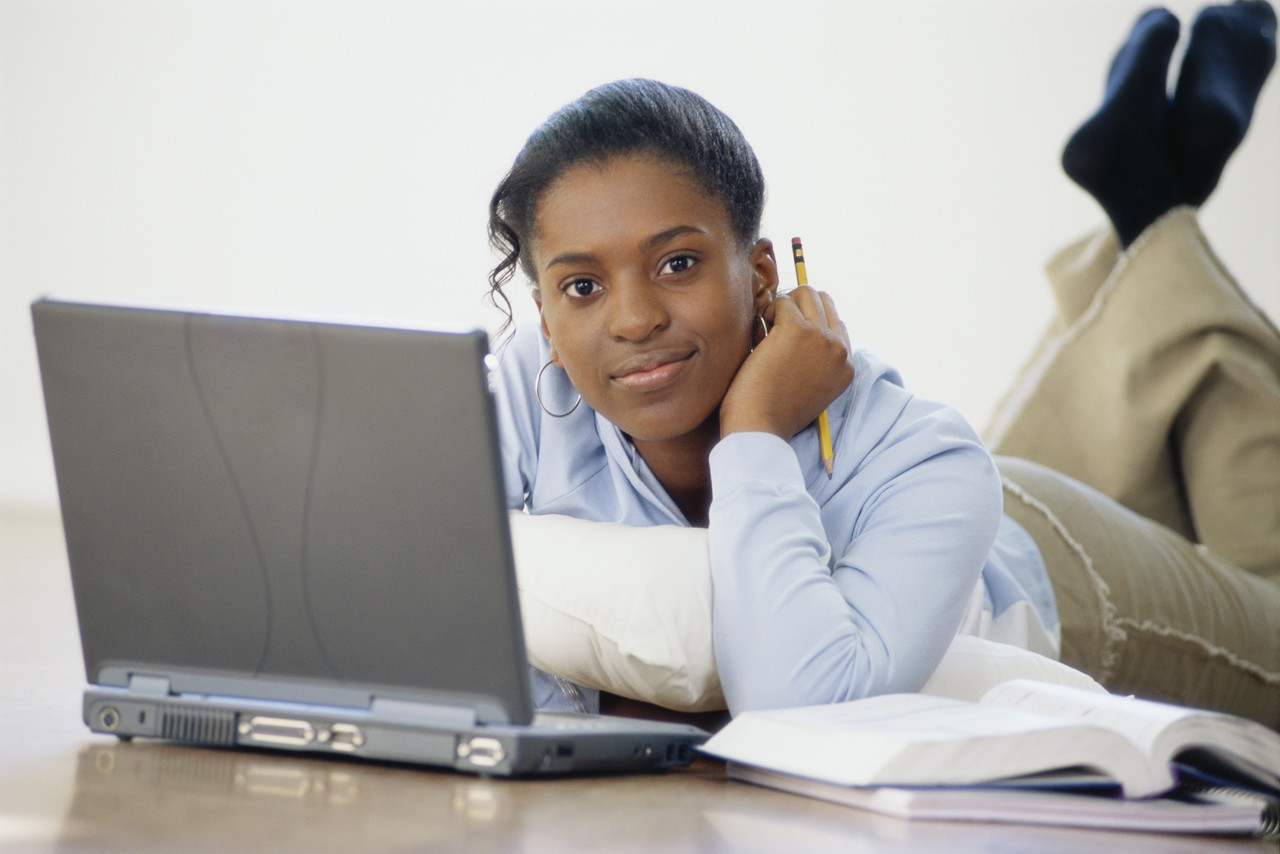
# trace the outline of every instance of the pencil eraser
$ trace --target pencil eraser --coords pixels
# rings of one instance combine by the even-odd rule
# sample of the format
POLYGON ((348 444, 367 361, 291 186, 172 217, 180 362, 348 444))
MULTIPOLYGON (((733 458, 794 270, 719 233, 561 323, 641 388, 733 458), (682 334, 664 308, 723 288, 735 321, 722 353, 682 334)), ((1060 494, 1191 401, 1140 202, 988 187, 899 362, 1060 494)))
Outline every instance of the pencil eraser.
POLYGON ((801 245, 801 239, 798 237, 794 237, 793 239, 792 237, 792 242, 793 246, 796 246, 801 245))

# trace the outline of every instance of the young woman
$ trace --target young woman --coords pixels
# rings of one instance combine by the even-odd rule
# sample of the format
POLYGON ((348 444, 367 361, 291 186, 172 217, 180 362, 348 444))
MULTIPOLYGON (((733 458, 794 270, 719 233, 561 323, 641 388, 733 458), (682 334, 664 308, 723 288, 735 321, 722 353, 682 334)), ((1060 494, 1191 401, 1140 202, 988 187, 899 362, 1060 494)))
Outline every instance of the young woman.
MULTIPOLYGON (((775 248, 758 234, 765 187, 755 156, 733 122, 696 94, 652 81, 630 80, 599 87, 556 113, 532 135, 491 201, 490 235, 503 257, 490 280, 498 298, 518 266, 533 284, 541 324, 519 327, 502 350, 497 384, 510 505, 531 512, 640 526, 705 525, 712 578, 712 625, 717 666, 729 710, 832 702, 921 687, 960 628, 1057 657, 1086 671, 1110 688, 1238 712, 1280 727, 1280 586, 1213 557, 1182 536, 1053 471, 1018 459, 995 463, 981 440, 954 410, 910 394, 892 367, 870 352, 854 348, 829 296, 804 287, 780 295, 775 248), (822 466, 814 420, 825 409, 834 441, 834 470, 822 466)), ((600 708, 597 693, 535 671, 535 693, 543 707, 600 708)), ((1192 229, 1180 208, 1140 231, 1157 252, 1192 229)), ((1280 366, 1280 346, 1260 360, 1269 371, 1280 366)))

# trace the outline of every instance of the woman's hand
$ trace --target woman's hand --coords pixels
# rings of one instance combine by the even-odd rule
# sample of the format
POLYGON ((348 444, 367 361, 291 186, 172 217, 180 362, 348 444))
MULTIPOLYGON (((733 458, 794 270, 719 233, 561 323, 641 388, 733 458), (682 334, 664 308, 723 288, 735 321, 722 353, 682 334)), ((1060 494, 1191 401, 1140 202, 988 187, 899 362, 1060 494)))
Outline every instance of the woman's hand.
POLYGON ((813 421, 851 383, 853 376, 849 337, 829 295, 804 285, 777 298, 766 309, 764 315, 770 327, 768 335, 744 361, 726 393, 720 408, 721 435, 751 431, 768 432, 789 440, 813 421))

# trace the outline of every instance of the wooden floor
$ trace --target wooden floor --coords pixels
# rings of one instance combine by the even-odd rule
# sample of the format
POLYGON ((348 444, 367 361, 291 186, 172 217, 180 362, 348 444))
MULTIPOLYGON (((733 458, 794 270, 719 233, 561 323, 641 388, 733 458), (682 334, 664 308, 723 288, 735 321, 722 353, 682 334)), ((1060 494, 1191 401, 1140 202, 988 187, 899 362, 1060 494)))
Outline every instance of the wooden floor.
POLYGON ((0 518, 0 771, 0 852, 325 852, 393 851, 502 852, 652 851, 657 852, 1030 852, 1115 851, 1140 852, 1275 851, 1274 842, 991 825, 904 822, 727 780, 721 764, 704 758, 682 772, 536 781, 502 781, 412 768, 244 751, 207 750, 152 743, 125 744, 91 735, 80 720, 79 703, 84 681, 61 531, 56 519, 0 518))

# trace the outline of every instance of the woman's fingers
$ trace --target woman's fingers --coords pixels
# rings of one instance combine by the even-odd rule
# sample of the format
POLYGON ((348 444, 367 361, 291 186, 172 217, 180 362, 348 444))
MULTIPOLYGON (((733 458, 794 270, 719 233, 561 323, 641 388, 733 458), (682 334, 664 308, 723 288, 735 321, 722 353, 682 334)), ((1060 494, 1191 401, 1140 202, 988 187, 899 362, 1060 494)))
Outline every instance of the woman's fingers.
POLYGON ((827 322, 827 309, 822 298, 825 295, 809 286, 805 285, 797 288, 786 295, 795 305, 806 319, 817 324, 825 326, 827 322))
POLYGON ((766 310, 765 315, 771 326, 779 325, 799 331, 816 332, 831 344, 838 345, 845 353, 852 348, 846 326, 840 318, 834 302, 830 295, 807 286, 800 286, 794 290, 776 297, 766 310))
POLYGON ((846 325, 837 313, 834 302, 827 292, 819 292, 829 327, 837 333, 839 339, 847 350, 852 348, 846 325))
POLYGON ((721 416, 722 431, 729 432, 744 429, 762 429, 789 438, 814 420, 833 399, 848 386, 853 374, 848 334, 830 296, 805 286, 774 299, 763 313, 771 328, 768 337, 744 363, 722 403, 721 416))
MULTIPOLYGON (((814 289, 806 285, 776 297, 763 313, 770 324, 794 322, 811 325, 816 329, 823 331, 829 330, 843 332, 844 328, 832 299, 829 294, 814 289)), ((839 336, 847 343, 847 333, 839 336)))

